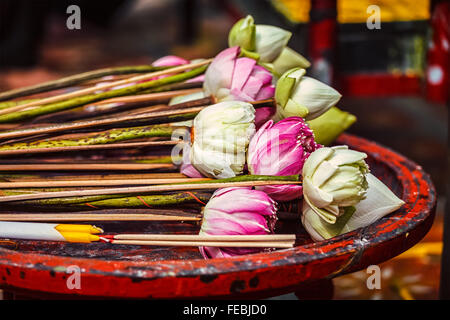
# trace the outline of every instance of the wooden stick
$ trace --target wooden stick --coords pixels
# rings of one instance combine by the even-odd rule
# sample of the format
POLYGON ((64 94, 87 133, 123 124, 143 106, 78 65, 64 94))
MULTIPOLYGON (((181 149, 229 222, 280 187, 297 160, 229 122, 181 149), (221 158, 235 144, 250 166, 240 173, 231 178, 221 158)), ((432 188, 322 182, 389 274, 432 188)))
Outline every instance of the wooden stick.
POLYGON ((207 181, 213 179, 207 178, 179 178, 171 179, 167 178, 165 179, 120 179, 84 180, 42 180, 23 182, 0 182, 0 189, 13 188, 23 188, 58 187, 79 187, 86 186, 84 187, 93 186, 114 186, 137 185, 153 185, 173 183, 186 183, 196 181, 207 181))
POLYGON ((38 214, 32 214, 23 213, 19 214, 0 214, 0 221, 53 221, 57 222, 62 221, 200 221, 202 217, 188 216, 176 216, 152 214, 134 214, 130 213, 120 214, 78 214, 74 213, 54 214, 50 213, 38 214))
MULTIPOLYGON (((86 151, 99 150, 116 149, 133 148, 137 148, 153 146, 167 146, 176 145, 184 142, 181 140, 175 141, 169 140, 167 141, 154 141, 136 142, 122 143, 100 144, 89 145, 73 146, 58 147, 38 148, 22 149, 4 150, 0 150, 0 156, 7 155, 31 154, 40 153, 66 152, 73 151, 86 151)), ((0 171, 18 171, 13 169, 14 165, 0 165, 0 171)))
POLYGON ((72 92, 47 98, 42 99, 28 103, 11 107, 6 109, 0 110, 0 115, 14 112, 26 109, 31 107, 43 105, 77 97, 89 94, 94 92, 128 84, 139 81, 157 77, 163 75, 178 73, 190 69, 192 69, 209 64, 213 59, 208 59, 203 61, 175 67, 159 71, 147 73, 142 75, 137 76, 126 79, 113 82, 98 86, 94 86, 86 89, 79 90, 72 92))
POLYGON ((273 242, 257 242, 259 241, 251 242, 214 242, 192 241, 170 241, 130 240, 113 240, 109 243, 116 244, 137 245, 160 246, 191 246, 226 247, 242 247, 275 248, 292 248, 295 244, 292 242, 275 241, 273 242))
MULTIPOLYGON (((172 110, 165 110, 153 112, 149 112, 136 115, 131 115, 119 117, 114 117, 103 119, 73 122, 71 123, 57 124, 45 127, 41 126, 7 132, 0 133, 0 139, 8 139, 33 135, 53 133, 63 131, 81 129, 115 124, 120 123, 123 125, 127 122, 132 121, 134 122, 140 120, 148 120, 158 118, 163 118, 167 119, 167 122, 172 122, 171 116, 193 113, 197 113, 204 109, 204 107, 189 107, 185 108, 172 110)), ((192 102, 187 102, 186 104, 192 105, 192 102)))
MULTIPOLYGON (((133 174, 123 173, 112 174, 108 173, 91 175, 93 174, 73 175, 51 175, 51 181, 69 180, 73 181, 86 180, 98 180, 103 179, 107 180, 124 179, 122 180, 129 179, 177 179, 188 178, 183 174, 176 172, 168 173, 170 172, 165 172, 161 173, 137 173, 133 174)), ((23 182, 44 181, 43 176, 37 175, 26 175, 22 176, 8 175, 0 175, 0 179, 11 182, 23 182)))
POLYGON ((150 65, 142 65, 138 66, 126 66, 100 69, 86 72, 38 84, 26 87, 15 89, 0 93, 0 101, 29 95, 76 85, 82 82, 111 75, 117 75, 139 73, 145 73, 167 69, 167 67, 157 67, 150 65))
POLYGON ((152 240, 175 241, 196 241, 215 242, 219 241, 226 242, 233 242, 238 241, 242 242, 253 241, 251 242, 260 241, 296 241, 296 234, 278 234, 256 235, 196 235, 188 234, 190 235, 182 234, 118 234, 112 236, 112 239, 121 240, 152 240))
POLYGON ((127 103, 146 102, 150 102, 160 100, 167 99, 178 96, 190 94, 202 91, 202 88, 195 88, 191 89, 177 90, 172 91, 144 94, 129 96, 119 97, 108 99, 98 102, 84 106, 86 108, 95 106, 99 106, 107 104, 118 103, 127 103))
POLYGON ((116 163, 118 164, 110 163, 95 163, 81 164, 71 163, 69 164, 29 164, 7 165, 0 165, 0 171, 49 171, 68 170, 72 171, 97 170, 142 170, 165 169, 173 169, 175 165, 164 163, 166 164, 149 163, 151 164, 141 163, 116 163))
POLYGON ((133 194, 138 193, 140 194, 153 192, 196 190, 215 189, 230 187, 240 187, 257 186, 276 185, 301 184, 301 181, 288 181, 284 180, 278 181, 276 180, 270 181, 245 181, 224 183, 224 182, 216 183, 218 182, 201 182, 197 184, 181 184, 163 185, 116 188, 111 188, 88 190, 79 190, 50 192, 39 192, 31 194, 4 196, 0 197, 0 202, 8 202, 28 200, 39 199, 45 199, 67 197, 72 197, 98 195, 123 194, 133 194))

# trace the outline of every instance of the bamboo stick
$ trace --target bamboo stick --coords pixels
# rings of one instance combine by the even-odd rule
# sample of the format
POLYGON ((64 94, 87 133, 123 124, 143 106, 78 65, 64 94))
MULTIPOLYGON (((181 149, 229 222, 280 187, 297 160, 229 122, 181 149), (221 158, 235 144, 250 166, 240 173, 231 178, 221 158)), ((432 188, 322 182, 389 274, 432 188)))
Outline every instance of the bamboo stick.
MULTIPOLYGON (((88 145, 75 146, 59 147, 37 148, 27 149, 5 150, 0 150, 0 156, 8 155, 12 155, 42 153, 64 152, 75 151, 88 151, 99 150, 114 149, 133 148, 137 148, 153 146, 167 146, 176 145, 183 142, 181 140, 177 141, 151 141, 141 142, 119 143, 108 144, 88 145)), ((16 171, 20 169, 14 169, 14 165, 0 165, 0 172, 2 167, 4 171, 16 171)), ((71 165, 73 170, 77 170, 75 165, 71 165)), ((52 165, 48 164, 48 168, 51 168, 52 165)), ((24 168, 26 168, 26 165, 20 165, 24 168)), ((111 168, 105 168, 108 170, 112 170, 111 168)), ((59 170, 57 169, 49 169, 52 170, 59 170)), ((135 163, 130 165, 136 165, 135 163)), ((142 167, 146 167, 143 164, 142 167)), ((166 165, 161 167, 167 167, 166 165)), ((41 170, 36 168, 35 170, 41 170)))
POLYGON ((202 91, 202 88, 194 88, 192 89, 176 90, 172 91, 152 93, 146 94, 142 94, 130 96, 118 97, 105 100, 91 104, 85 107, 89 107, 100 106, 105 104, 120 103, 128 103, 145 102, 149 102, 169 99, 177 96, 190 94, 202 91))
MULTIPOLYGON (((128 109, 130 107, 135 107, 142 106, 144 102, 129 103, 124 104, 114 103, 103 103, 105 100, 96 102, 83 106, 82 114, 86 117, 92 117, 98 115, 113 113, 119 112, 124 109, 128 109)), ((169 85, 165 85, 147 90, 141 91, 137 94, 139 95, 148 94, 163 93, 172 91, 191 90, 195 92, 194 90, 201 90, 203 82, 182 82, 180 83, 174 83, 169 85)))
MULTIPOLYGON (((191 178, 157 179, 144 179, 140 178, 138 179, 119 179, 109 180, 110 179, 95 180, 43 180, 19 182, 0 182, 0 189, 9 188, 29 188, 52 187, 67 187, 110 186, 139 185, 152 185, 174 183, 184 183, 198 181, 207 181, 213 179, 207 178, 191 178)), ((90 169, 94 171, 99 169, 90 169)))
MULTIPOLYGON (((7 114, 0 114, 0 123, 8 123, 20 121, 40 116, 75 108, 86 104, 110 98, 134 94, 145 90, 162 86, 187 80, 196 76, 204 72, 207 66, 204 66, 179 74, 155 80, 151 80, 122 88, 98 93, 94 93, 70 99, 32 108, 23 109, 24 104, 13 108, 21 107, 21 110, 12 112, 12 108, 8 108, 9 112, 7 114)), ((0 110, 5 113, 5 110, 0 110)))
POLYGON ((145 73, 167 69, 167 67, 157 67, 150 65, 143 65, 141 66, 126 66, 110 68, 106 68, 82 73, 42 83, 35 85, 17 89, 15 89, 0 93, 0 101, 43 92, 53 90, 59 89, 75 85, 80 83, 86 81, 111 75, 129 74, 136 73, 145 73))
MULTIPOLYGON (((167 194, 137 195, 132 196, 122 195, 101 195, 78 197, 59 198, 31 200, 7 203, 6 206, 11 207, 31 207, 34 212, 37 207, 61 211, 63 209, 78 209, 83 211, 90 210, 97 210, 113 208, 143 208, 164 207, 196 202, 203 205, 208 201, 211 196, 211 192, 201 192, 193 191, 191 192, 183 192, 167 194)), ((37 191, 22 190, 3 190, 0 192, 4 195, 11 195, 35 193, 37 191)))
MULTIPOLYGON (((69 170, 72 171, 83 171, 85 170, 89 171, 94 170, 142 170, 165 169, 173 169, 175 165, 167 163, 162 164, 158 164, 132 163, 116 163, 118 164, 110 163, 103 164, 101 163, 89 163, 87 164, 30 164, 8 165, 0 165, 0 171, 56 171, 60 170, 65 171, 69 170)), ((49 187, 51 183, 48 185, 49 187)))
POLYGON ((148 73, 125 79, 108 83, 101 85, 75 91, 68 93, 50 97, 31 102, 0 110, 0 115, 20 111, 31 107, 44 105, 74 98, 94 93, 103 90, 136 82, 143 80, 146 80, 164 75, 172 74, 182 72, 189 69, 194 69, 209 64, 213 59, 209 59, 197 63, 193 63, 148 73))
POLYGON ((92 145, 103 144, 108 144, 116 142, 120 142, 126 140, 131 140, 140 138, 159 137, 171 137, 174 130, 186 128, 167 125, 149 125, 151 126, 131 127, 132 128, 115 129, 109 130, 101 133, 97 133, 77 139, 65 139, 45 141, 39 141, 23 143, 16 143, 8 145, 4 145, 0 146, 0 153, 5 151, 4 155, 9 153, 6 151, 23 150, 28 151, 35 148, 38 149, 63 147, 92 145))
POLYGON ((0 203, 38 199, 45 199, 67 197, 74 197, 100 195, 119 194, 140 194, 152 192, 180 191, 216 189, 230 187, 239 187, 258 186, 275 185, 298 184, 302 183, 298 180, 298 176, 240 176, 232 178, 219 180, 217 178, 216 182, 202 181, 198 181, 194 183, 184 184, 175 184, 133 187, 111 188, 88 190, 80 190, 49 192, 39 192, 31 194, 4 196, 0 197, 0 203), (254 180, 247 181, 245 180, 249 178, 254 180), (228 182, 230 181, 239 181, 237 182, 228 182), (259 181, 255 181, 258 177, 259 181))
MULTIPOLYGON (((140 156, 126 155, 120 155, 110 158, 109 156, 101 155, 103 158, 99 157, 95 154, 95 159, 87 158, 82 159, 78 157, 76 159, 72 157, 64 157, 64 155, 58 156, 50 155, 52 156, 41 157, 37 159, 21 158, 23 159, 10 159, 6 158, 4 159, 0 159, 0 164, 41 164, 64 163, 74 163, 78 164, 83 163, 129 163, 171 163, 171 164, 175 161, 179 161, 183 160, 181 156, 161 155, 163 156, 148 156, 144 155, 140 156)), ((0 174, 0 179, 6 175, 0 174)), ((30 173, 26 175, 31 176, 30 173)), ((102 174, 103 177, 106 174, 102 174)))
POLYGON ((90 214, 78 214, 74 213, 54 214, 50 213, 38 214, 31 214, 22 213, 18 214, 0 214, 0 221, 51 221, 55 222, 74 221, 200 221, 202 217, 186 216, 175 216, 152 214, 134 214, 130 213, 118 214, 100 214, 96 213, 90 214))
MULTIPOLYGON (((92 175, 94 174, 72 175, 52 175, 51 178, 52 181, 68 180, 76 181, 85 180, 96 180, 103 179, 107 180, 124 179, 178 179, 187 178, 185 175, 178 172, 165 173, 144 173, 130 174, 126 173, 118 174, 109 174, 111 173, 100 174, 92 175)), ((38 175, 0 175, 0 181, 17 182, 38 182, 49 181, 42 179, 46 176, 38 175)))
POLYGON ((201 246, 216 247, 240 247, 263 248, 292 248, 295 244, 292 242, 275 241, 273 242, 214 242, 192 241, 160 241, 138 240, 113 240, 109 241, 105 241, 113 244, 132 245, 162 246, 193 246, 197 247, 201 246))
POLYGON ((296 234, 278 234, 256 235, 205 235, 183 234, 116 234, 118 235, 106 236, 104 237, 117 240, 152 240, 175 241, 194 241, 215 242, 219 241, 226 242, 232 242, 239 241, 243 242, 252 241, 252 242, 259 241, 296 241, 296 234))
MULTIPOLYGON (((9 139, 34 135, 53 133, 57 132, 103 126, 107 125, 118 124, 121 126, 127 125, 127 122, 136 122, 140 120, 163 119, 167 122, 172 122, 173 120, 172 116, 187 114, 192 113, 197 113, 203 109, 203 107, 189 107, 196 104, 192 102, 187 102, 185 103, 173 106, 172 110, 163 110, 172 108, 169 106, 164 107, 155 112, 148 112, 136 115, 130 115, 119 117, 112 117, 104 119, 89 120, 83 121, 78 121, 70 123, 56 124, 48 126, 40 126, 0 133, 0 139, 9 139), (177 106, 181 106, 178 109, 177 106)), ((146 121, 147 125, 152 121, 146 121)))

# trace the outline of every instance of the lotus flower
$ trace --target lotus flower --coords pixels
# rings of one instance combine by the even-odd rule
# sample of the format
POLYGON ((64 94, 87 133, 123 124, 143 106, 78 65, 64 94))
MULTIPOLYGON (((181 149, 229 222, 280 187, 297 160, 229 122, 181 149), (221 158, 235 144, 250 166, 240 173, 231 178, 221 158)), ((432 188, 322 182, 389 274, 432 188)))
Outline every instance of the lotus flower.
POLYGON ((247 17, 240 20, 231 28, 229 35, 229 47, 240 46, 243 50, 256 53, 260 62, 273 62, 281 53, 287 44, 293 33, 278 27, 267 25, 255 25, 252 16, 248 15, 247 17))
POLYGON ((346 207, 355 206, 365 197, 368 186, 366 176, 369 171, 368 167, 364 160, 367 156, 365 153, 349 150, 347 146, 330 147, 321 148, 311 153, 310 157, 306 160, 302 170, 304 202, 308 204, 315 213, 327 222, 331 224, 336 223, 337 218, 343 215, 346 207))
POLYGON ((190 163, 202 174, 209 177, 218 178, 226 178, 233 177, 242 173, 245 165, 245 155, 250 139, 255 132, 255 110, 251 104, 239 101, 226 101, 209 106, 199 112, 194 120, 193 133, 194 138, 190 152, 190 163))
MULTIPOLYGON (((276 221, 276 204, 266 193, 248 188, 224 188, 216 190, 203 210, 203 218, 200 235, 260 235, 273 233, 274 226, 276 221)), ((199 247, 200 251, 205 259, 223 257, 254 253, 264 250, 264 248, 232 248, 210 247, 199 247)))
POLYGON ((304 76, 306 70, 299 68, 294 68, 284 73, 277 83, 275 96, 277 103, 277 113, 274 120, 280 120, 287 117, 294 116, 299 116, 309 120, 316 118, 327 111, 339 101, 341 96, 336 90, 321 82, 312 78, 304 76))
MULTIPOLYGON (((200 173, 190 162, 190 152, 183 152, 182 163, 180 167, 180 172, 188 177, 193 178, 204 178, 205 176, 200 173)), ((185 148, 188 149, 188 145, 185 145, 185 148)))
POLYGON ((310 67, 310 62, 304 57, 289 47, 285 47, 280 54, 276 60, 271 63, 271 65, 268 65, 269 69, 276 73, 279 77, 287 71, 294 68, 301 68, 305 69, 310 67))
POLYGON ((209 66, 205 73, 204 85, 203 87, 205 95, 213 95, 219 102, 233 100, 250 102, 253 101, 268 99, 273 97, 275 92, 275 88, 272 84, 272 76, 270 72, 261 66, 257 65, 255 60, 245 57, 239 58, 240 51, 240 47, 232 47, 225 50, 218 54, 209 66))
MULTIPOLYGON (((297 175, 302 173, 304 163, 311 153, 322 146, 314 142, 314 136, 312 131, 301 117, 290 117, 280 121, 276 124, 271 120, 265 123, 252 138, 249 145, 247 159, 248 169, 251 174, 262 175, 297 175)), ((277 186, 266 186, 256 188, 269 194, 273 199, 283 201, 297 199, 302 195, 302 186, 298 185, 281 185, 277 186)))
MULTIPOLYGON (((160 58, 153 62, 152 65, 155 66, 164 67, 185 65, 186 64, 193 63, 196 61, 190 61, 180 57, 172 55, 168 55, 160 58)), ((190 79, 185 82, 202 82, 204 79, 204 75, 200 75, 198 76, 190 79)), ((159 79, 170 76, 168 75, 163 75, 150 79, 153 80, 159 79)), ((199 61, 203 59, 197 59, 199 61)))
POLYGON ((288 31, 274 26, 262 25, 255 25, 253 17, 249 15, 247 17, 240 20, 231 28, 229 35, 228 42, 230 47, 239 46, 245 55, 256 58, 261 65, 265 67, 278 77, 279 77, 286 71, 295 67, 306 68, 310 67, 310 62, 300 54, 288 47, 287 44, 292 34, 288 31))
POLYGON ((177 66, 187 64, 189 63, 189 61, 180 57, 171 55, 167 55, 169 56, 162 57, 158 59, 151 64, 154 66, 177 66))
POLYGON ((400 199, 385 185, 377 178, 373 175, 369 173, 366 177, 368 185, 366 198, 362 200, 353 207, 347 207, 343 215, 337 219, 336 223, 332 224, 328 223, 317 215, 313 209, 305 201, 303 204, 302 223, 309 234, 314 241, 319 241, 352 231, 369 225, 400 208, 405 202, 400 199))

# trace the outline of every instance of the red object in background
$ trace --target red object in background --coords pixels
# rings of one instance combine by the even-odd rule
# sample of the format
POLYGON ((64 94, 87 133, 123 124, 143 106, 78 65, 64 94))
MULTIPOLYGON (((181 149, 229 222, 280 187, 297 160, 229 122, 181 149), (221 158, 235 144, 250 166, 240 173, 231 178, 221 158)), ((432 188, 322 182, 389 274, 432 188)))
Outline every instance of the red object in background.
POLYGON ((334 73, 333 65, 334 65, 337 31, 337 22, 336 18, 337 14, 336 4, 336 0, 312 0, 311 2, 309 32, 309 56, 311 59, 312 65, 311 72, 313 76, 319 80, 328 84, 332 84, 334 73))
POLYGON ((371 73, 372 74, 358 74, 340 75, 339 80, 339 90, 343 95, 360 96, 373 96, 371 95, 382 96, 409 95, 420 95, 422 90, 421 87, 421 81, 418 76, 396 75, 385 73, 379 73, 375 74, 371 73))
POLYGON ((450 69, 450 3, 446 2, 443 2, 436 5, 432 16, 431 23, 433 34, 430 47, 428 51, 428 62, 426 76, 426 93, 427 99, 436 102, 444 103, 448 100, 450 81, 449 77, 450 69))

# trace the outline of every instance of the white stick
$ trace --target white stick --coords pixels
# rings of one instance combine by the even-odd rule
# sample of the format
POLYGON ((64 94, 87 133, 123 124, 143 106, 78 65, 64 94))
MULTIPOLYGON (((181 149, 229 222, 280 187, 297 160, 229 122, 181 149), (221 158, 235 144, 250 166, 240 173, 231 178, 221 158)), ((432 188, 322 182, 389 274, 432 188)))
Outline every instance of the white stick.
POLYGON ((31 240, 63 241, 67 240, 54 228, 59 224, 39 223, 15 222, 4 222, 0 221, 0 238, 26 239, 31 240))
POLYGON ((109 243, 116 244, 141 245, 156 246, 194 246, 223 247, 242 247, 275 248, 292 248, 294 244, 291 242, 281 242, 283 241, 276 242, 205 242, 185 241, 187 242, 179 241, 155 241, 123 240, 113 240, 109 243))

